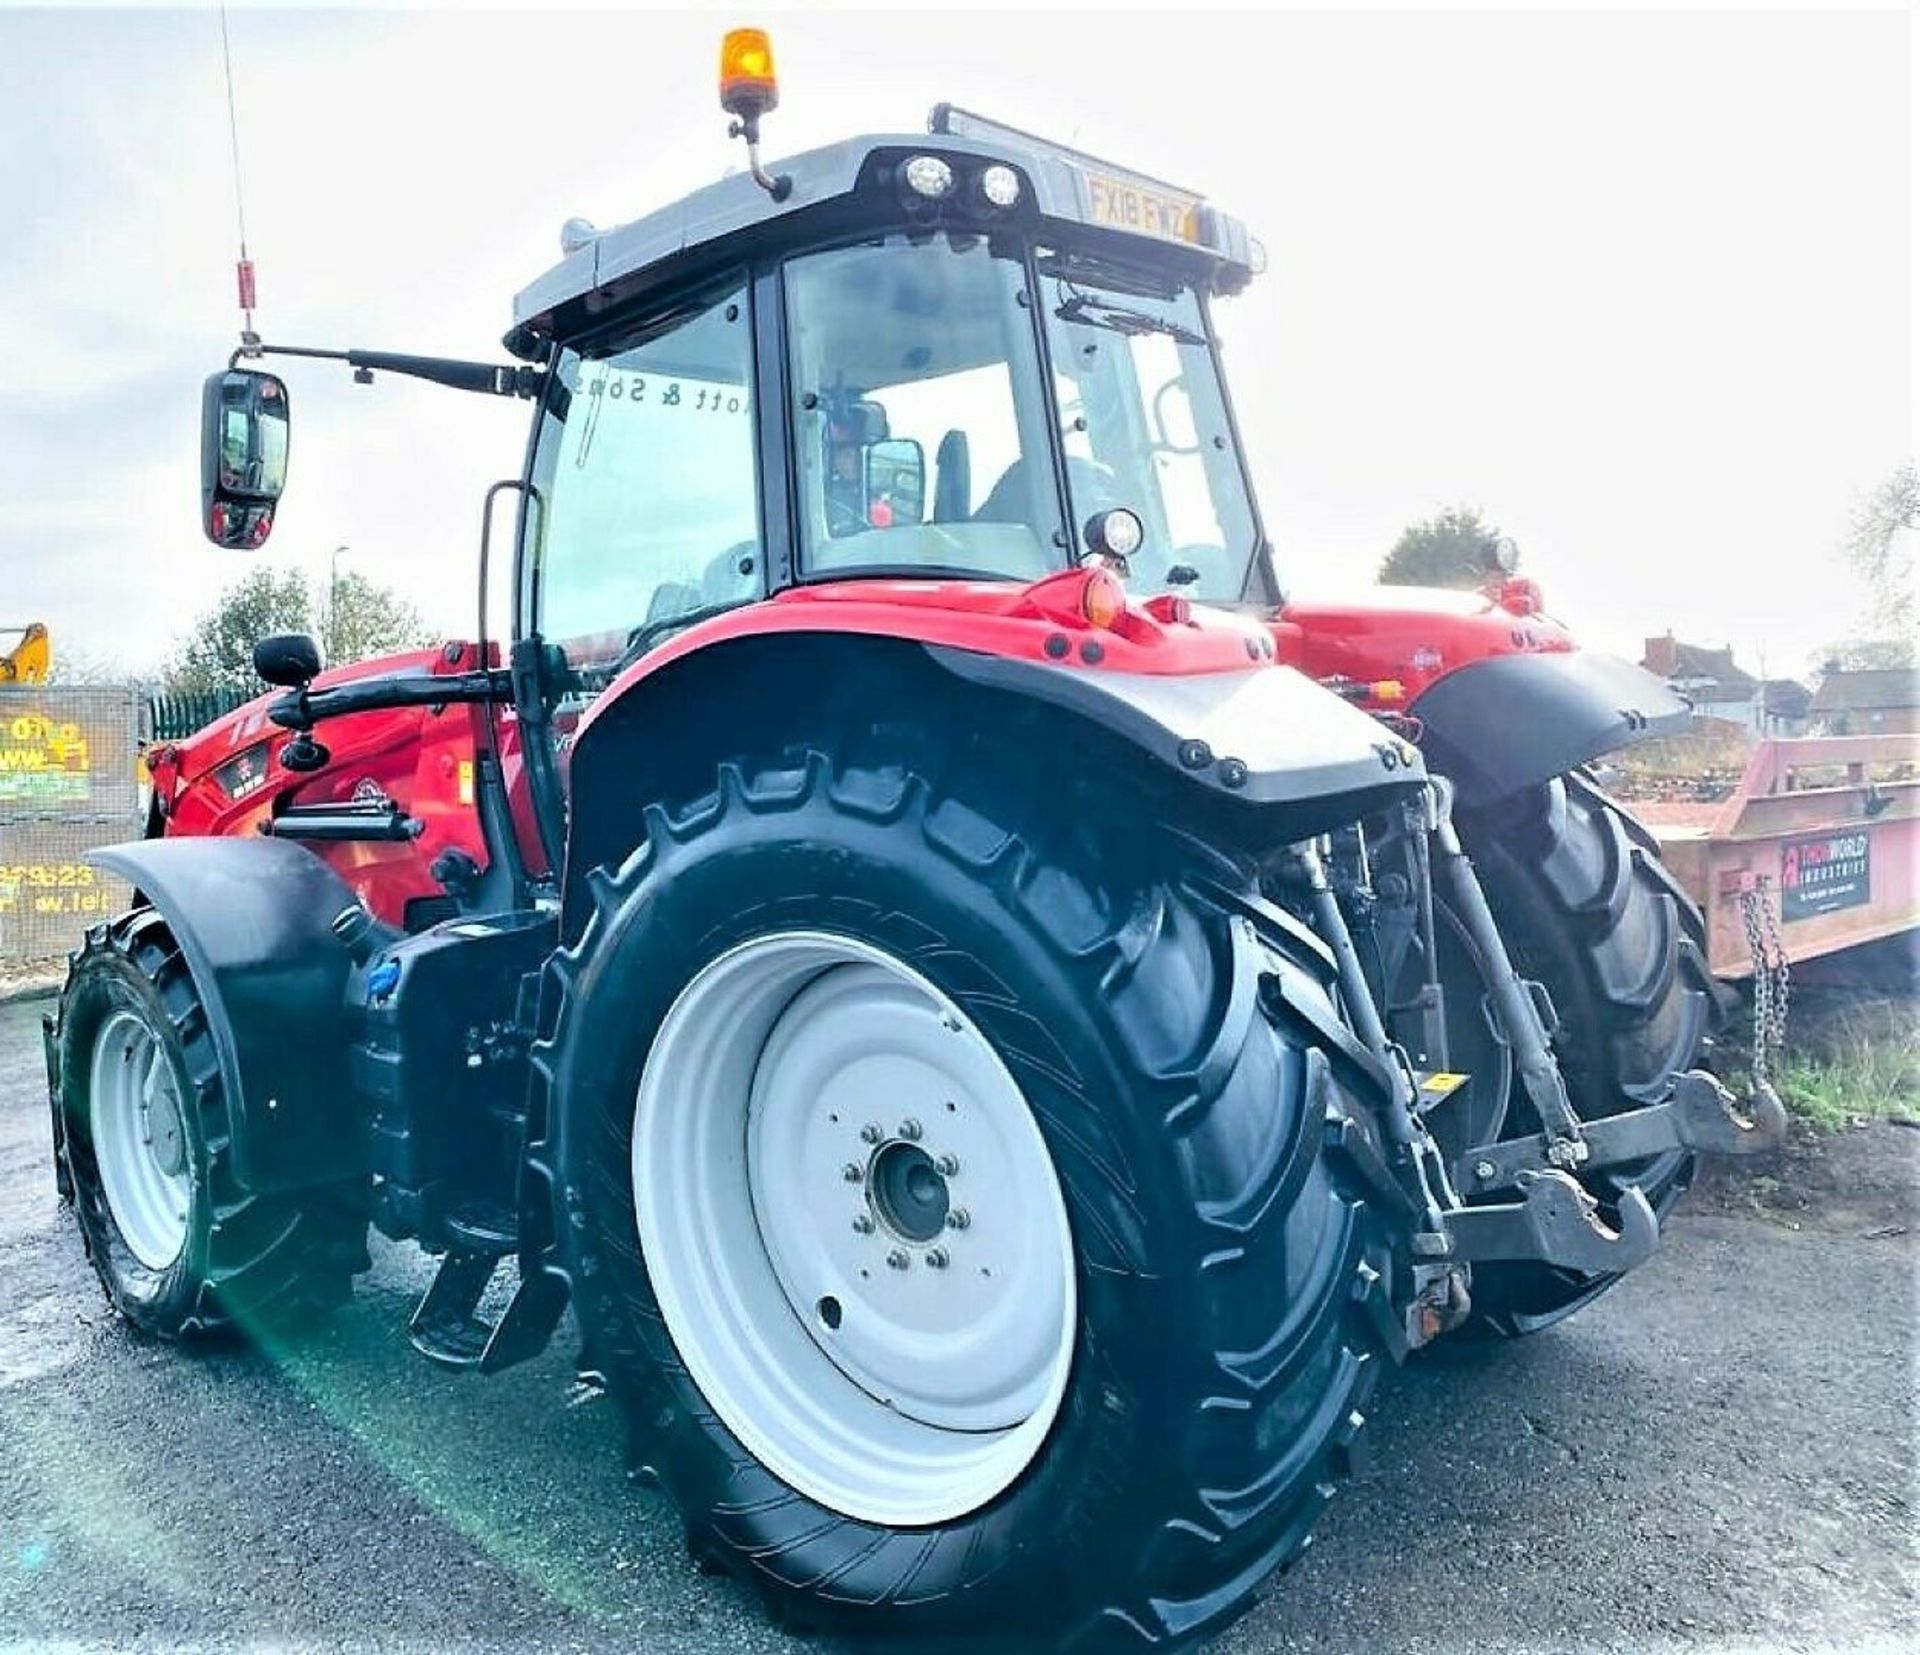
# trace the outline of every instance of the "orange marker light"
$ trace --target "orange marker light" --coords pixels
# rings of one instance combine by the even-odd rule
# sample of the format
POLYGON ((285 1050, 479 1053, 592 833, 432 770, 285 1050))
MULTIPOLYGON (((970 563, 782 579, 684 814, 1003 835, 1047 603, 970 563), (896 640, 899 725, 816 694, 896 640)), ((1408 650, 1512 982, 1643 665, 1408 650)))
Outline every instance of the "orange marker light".
POLYGON ((1369 698, 1379 702, 1388 703, 1398 702, 1405 699, 1405 686, 1400 680, 1377 680, 1367 686, 1369 698))
POLYGON ((720 64, 720 99, 723 109, 742 120, 755 119, 777 107, 778 91, 774 57, 770 39, 765 30, 748 28, 728 31, 722 41, 720 64))
POLYGON ((1104 569, 1090 571, 1082 596, 1082 608, 1089 625, 1104 630, 1111 629, 1126 611, 1126 594, 1119 581, 1104 569))

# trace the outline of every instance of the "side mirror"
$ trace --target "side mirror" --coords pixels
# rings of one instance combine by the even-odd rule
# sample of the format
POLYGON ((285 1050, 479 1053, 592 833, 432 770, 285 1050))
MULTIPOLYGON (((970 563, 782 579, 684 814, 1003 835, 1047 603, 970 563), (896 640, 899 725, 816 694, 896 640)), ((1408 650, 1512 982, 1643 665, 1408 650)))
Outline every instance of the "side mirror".
POLYGON ((865 519, 874 527, 917 525, 924 521, 926 477, 926 465, 923 445, 915 439, 890 438, 868 444, 864 451, 865 519))
POLYGON ((252 550, 264 544, 271 530, 275 506, 285 486, 291 422, 285 385, 277 376, 260 371, 231 369, 208 376, 203 389, 201 460, 203 528, 210 541, 219 546, 252 550))
POLYGON ((323 669, 319 645, 312 636, 302 633, 265 636, 253 645, 252 660, 256 674, 266 682, 280 687, 297 688, 311 681, 323 669))

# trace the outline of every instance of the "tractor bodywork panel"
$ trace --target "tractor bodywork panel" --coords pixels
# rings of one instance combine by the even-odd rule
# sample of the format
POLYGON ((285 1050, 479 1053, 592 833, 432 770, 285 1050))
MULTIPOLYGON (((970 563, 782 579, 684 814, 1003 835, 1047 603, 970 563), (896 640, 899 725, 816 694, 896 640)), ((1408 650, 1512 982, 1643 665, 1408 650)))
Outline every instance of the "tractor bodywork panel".
POLYGON ((1689 705, 1646 670, 1611 655, 1583 651, 1570 654, 1496 657, 1464 667, 1437 682, 1414 704, 1413 711, 1424 727, 1422 745, 1434 767, 1453 779, 1466 806, 1483 804, 1565 772, 1596 757, 1645 738, 1680 733, 1692 719, 1689 705))
POLYGON ((638 840, 647 803, 696 797, 712 784, 714 762, 756 742, 818 739, 848 724, 949 720, 985 728, 1021 720, 1031 739, 1061 746, 1079 762, 1110 763, 1116 750, 1145 760, 1150 777, 1201 812, 1268 812, 1261 832, 1276 839, 1316 832, 1424 779, 1418 749, 1276 660, 1265 630, 1245 617, 1162 601, 1127 608, 1108 628, 1091 625, 1081 607, 1089 581, 1111 578, 1076 569, 1033 583, 868 581, 802 588, 694 626, 620 674, 563 736, 569 791, 565 935, 578 928, 582 879, 595 866, 616 866, 638 840))
POLYGON ((743 172, 724 177, 649 215, 596 233, 516 297, 509 348, 526 352, 537 339, 563 335, 653 286, 669 283, 688 269, 752 255, 759 247, 810 233, 803 225, 839 214, 853 224, 873 210, 860 204, 861 192, 885 188, 880 175, 906 157, 931 154, 956 162, 999 163, 1013 167, 1021 177, 1023 198, 1018 218, 1120 243, 1144 239, 1138 217, 1142 201, 1166 228, 1152 237, 1163 251, 1189 256, 1219 290, 1236 291, 1250 280, 1257 259, 1246 226, 1191 193, 1006 127, 943 108, 934 119, 948 131, 861 136, 769 164, 792 187, 778 202, 743 172))
POLYGON ((1255 668, 1230 673, 1178 676, 1112 672, 1097 675, 995 655, 935 647, 930 653, 945 669, 970 682, 1032 697, 1119 734, 1165 769, 1189 777, 1202 787, 1256 805, 1293 806, 1288 832, 1303 835, 1346 821, 1370 807, 1381 790, 1425 780, 1418 750, 1287 667, 1255 668))
POLYGON ((1406 702, 1417 700, 1428 687, 1464 665, 1498 656, 1571 653, 1579 647, 1563 626, 1543 616, 1510 613, 1482 593, 1440 589, 1377 587, 1341 601, 1289 599, 1274 627, 1282 656, 1315 678, 1341 677, 1363 684, 1390 680, 1401 684, 1406 702))
POLYGON ((1691 718, 1688 704, 1645 669, 1610 655, 1582 650, 1564 627, 1543 615, 1513 612, 1483 593, 1384 586, 1348 602, 1290 601, 1273 625, 1281 656, 1317 679, 1345 679, 1356 705, 1383 714, 1410 712, 1421 728, 1419 739, 1431 765, 1451 777, 1468 806, 1490 801, 1644 738, 1680 732, 1691 718))
POLYGON ((235 1175, 248 1189, 263 1190, 324 1183, 365 1171, 366 1149, 352 1092, 349 1027, 343 998, 353 962, 329 927, 336 916, 356 903, 356 895, 332 868, 304 847, 274 839, 251 836, 167 838, 104 848, 91 859, 132 882, 165 918, 199 987, 210 1019, 232 1133, 235 1175))
MULTIPOLYGON (((327 718, 320 733, 330 761, 317 772, 288 770, 279 759, 291 733, 269 717, 280 691, 253 700, 181 741, 159 746, 149 755, 159 826, 166 837, 251 836, 273 830, 305 841, 384 922, 415 929, 453 914, 446 889, 429 871, 437 858, 451 849, 485 871, 490 858, 476 805, 480 756, 487 750, 485 709, 471 704, 396 707, 327 718), (353 835, 353 818, 364 818, 365 834, 353 835), (320 818, 331 809, 337 819, 330 829, 320 818)), ((329 670, 313 681, 316 691, 386 675, 459 673, 477 663, 476 645, 457 643, 329 670)), ((508 722, 501 728, 501 757, 510 792, 524 817, 530 809, 519 773, 517 727, 508 722)), ((519 838, 531 849, 539 843, 528 819, 519 838)))
POLYGON ((1109 627, 1092 627, 1081 609, 1090 574, 1076 569, 1033 583, 866 581, 799 588, 692 628, 626 670, 589 709, 578 728, 572 761, 577 771, 595 750, 594 729, 609 710, 691 653, 754 636, 831 633, 920 643, 947 672, 977 685, 1020 694, 1104 725, 1196 785, 1260 805, 1326 799, 1337 812, 1357 793, 1421 780, 1419 753, 1368 717, 1277 661, 1270 641, 1256 624, 1224 612, 1168 603, 1128 609, 1109 627))

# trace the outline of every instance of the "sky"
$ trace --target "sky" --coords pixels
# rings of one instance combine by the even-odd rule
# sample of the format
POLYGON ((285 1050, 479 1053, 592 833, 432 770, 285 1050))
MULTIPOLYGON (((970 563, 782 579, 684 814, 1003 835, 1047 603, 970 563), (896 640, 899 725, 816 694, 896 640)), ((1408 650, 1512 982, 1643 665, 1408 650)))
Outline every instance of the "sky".
MULTIPOLYGON (((1283 576, 1300 592, 1363 585, 1405 524, 1468 503, 1516 539, 1552 610, 1592 645, 1636 655, 1648 633, 1734 647, 1749 668, 1803 675, 1865 602, 1836 551, 1860 498, 1916 451, 1916 36, 1909 10, 1267 11, 708 7, 696 12, 277 9, 235 4, 229 14, 248 239, 259 273, 259 327, 270 341, 490 357, 509 321, 512 294, 556 261, 565 218, 620 223, 740 164, 713 89, 718 34, 737 22, 772 28, 783 89, 765 136, 772 156, 867 131, 920 131, 930 105, 947 99, 1204 191, 1265 241, 1270 272, 1217 313, 1234 394, 1283 576)), ((200 539, 197 496, 198 386, 234 346, 235 191, 216 8, 14 11, 0 4, 0 625, 47 620, 59 655, 149 672, 249 559, 200 539)), ((470 632, 483 491, 520 468, 527 408, 391 378, 357 388, 342 367, 295 364, 287 372, 295 427, 290 484, 264 562, 323 575, 331 559, 400 590, 442 631, 470 632)))

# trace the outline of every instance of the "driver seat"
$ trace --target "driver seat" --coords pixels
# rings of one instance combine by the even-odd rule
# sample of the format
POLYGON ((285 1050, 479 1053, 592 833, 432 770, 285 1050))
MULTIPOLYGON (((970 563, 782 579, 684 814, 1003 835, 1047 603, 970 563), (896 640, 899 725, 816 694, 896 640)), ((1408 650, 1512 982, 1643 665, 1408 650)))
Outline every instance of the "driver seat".
POLYGON ((971 486, 970 448, 966 433, 958 428, 947 431, 937 449, 932 521, 936 523, 958 523, 970 518, 971 486))

